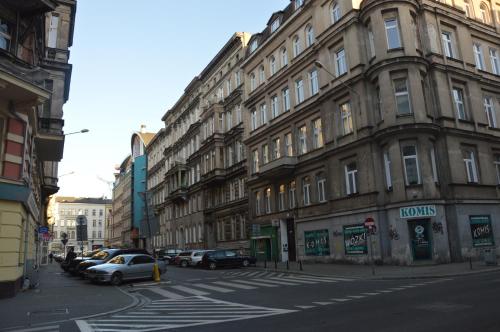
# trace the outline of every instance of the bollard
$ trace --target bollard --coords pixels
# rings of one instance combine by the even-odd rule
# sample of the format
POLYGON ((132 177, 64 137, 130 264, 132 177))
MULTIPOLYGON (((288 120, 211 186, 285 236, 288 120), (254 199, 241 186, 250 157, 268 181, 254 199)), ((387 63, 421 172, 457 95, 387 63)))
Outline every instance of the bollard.
POLYGON ((267 258, 264 262, 264 268, 267 269, 267 258))
POLYGON ((289 262, 287 259, 286 263, 286 267, 288 271, 289 269, 289 262))
POLYGON ((300 259, 299 261, 299 267, 300 271, 303 271, 302 261, 300 259))
POLYGON ((469 258, 469 262, 470 270, 474 269, 472 267, 472 255, 470 255, 469 258))
POLYGON ((277 270, 277 260, 275 259, 274 263, 275 261, 275 270, 277 270))
POLYGON ((160 273, 159 269, 158 264, 155 263, 153 267, 153 273, 154 281, 156 282, 160 282, 160 273))

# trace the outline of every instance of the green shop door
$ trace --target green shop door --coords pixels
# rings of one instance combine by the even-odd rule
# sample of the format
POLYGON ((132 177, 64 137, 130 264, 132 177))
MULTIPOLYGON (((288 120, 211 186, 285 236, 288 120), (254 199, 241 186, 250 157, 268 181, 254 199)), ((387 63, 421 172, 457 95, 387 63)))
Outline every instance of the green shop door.
POLYGON ((422 220, 412 220, 408 221, 408 225, 413 256, 414 260, 418 261, 421 260, 428 260, 432 259, 432 241, 430 237, 430 222, 427 218, 422 220))

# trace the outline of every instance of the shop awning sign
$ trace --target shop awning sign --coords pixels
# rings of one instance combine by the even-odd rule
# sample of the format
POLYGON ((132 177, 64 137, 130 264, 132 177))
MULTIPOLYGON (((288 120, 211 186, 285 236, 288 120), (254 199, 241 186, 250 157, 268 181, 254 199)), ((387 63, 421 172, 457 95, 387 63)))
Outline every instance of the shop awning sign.
POLYGON ((419 206, 414 206, 404 207, 400 208, 400 218, 403 219, 415 218, 428 217, 432 217, 436 216, 437 212, 436 207, 435 205, 421 205, 419 206))

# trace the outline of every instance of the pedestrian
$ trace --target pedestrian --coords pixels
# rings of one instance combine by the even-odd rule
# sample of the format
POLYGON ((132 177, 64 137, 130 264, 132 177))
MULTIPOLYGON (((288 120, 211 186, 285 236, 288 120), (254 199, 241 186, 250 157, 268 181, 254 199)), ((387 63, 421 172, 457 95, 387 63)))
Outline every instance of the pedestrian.
POLYGON ((53 260, 53 254, 51 251, 48 256, 49 258, 49 263, 52 264, 53 260))

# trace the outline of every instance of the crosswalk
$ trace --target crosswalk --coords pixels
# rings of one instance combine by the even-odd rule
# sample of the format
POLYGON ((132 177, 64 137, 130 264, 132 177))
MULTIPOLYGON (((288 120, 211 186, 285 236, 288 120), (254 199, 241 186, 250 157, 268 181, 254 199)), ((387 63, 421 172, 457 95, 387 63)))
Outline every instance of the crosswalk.
POLYGON ((140 332, 151 331, 162 331, 177 328, 205 325, 279 315, 295 312, 296 310, 280 309, 248 305, 213 299, 202 296, 196 296, 182 299, 169 299, 153 301, 148 305, 136 310, 117 314, 104 318, 84 320, 78 320, 76 323, 81 332, 109 331, 107 332, 130 331, 140 332))
POLYGON ((226 274, 223 278, 202 280, 198 279, 191 282, 188 281, 181 284, 171 284, 154 287, 136 287, 135 289, 144 293, 147 297, 147 292, 150 291, 164 298, 173 299, 180 299, 193 296, 206 296, 219 293, 224 294, 239 291, 248 291, 286 286, 309 286, 324 283, 333 283, 354 281, 355 279, 340 277, 324 277, 318 276, 278 273, 272 273, 266 272, 263 274, 260 272, 255 273, 249 272, 240 272, 242 273, 226 274))

